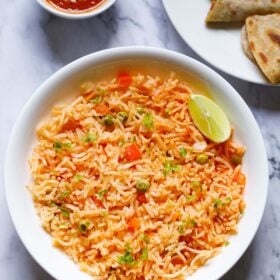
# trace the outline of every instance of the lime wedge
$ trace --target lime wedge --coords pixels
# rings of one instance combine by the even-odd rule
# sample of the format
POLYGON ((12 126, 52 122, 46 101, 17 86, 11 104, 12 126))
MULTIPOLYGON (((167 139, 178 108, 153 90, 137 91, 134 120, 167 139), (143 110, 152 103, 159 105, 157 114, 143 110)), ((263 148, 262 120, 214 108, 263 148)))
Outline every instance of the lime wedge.
POLYGON ((208 98, 202 95, 191 94, 188 106, 191 117, 195 125, 200 131, 204 136, 216 143, 220 143, 225 141, 229 138, 231 133, 231 129, 229 121, 226 115, 218 105, 208 98))

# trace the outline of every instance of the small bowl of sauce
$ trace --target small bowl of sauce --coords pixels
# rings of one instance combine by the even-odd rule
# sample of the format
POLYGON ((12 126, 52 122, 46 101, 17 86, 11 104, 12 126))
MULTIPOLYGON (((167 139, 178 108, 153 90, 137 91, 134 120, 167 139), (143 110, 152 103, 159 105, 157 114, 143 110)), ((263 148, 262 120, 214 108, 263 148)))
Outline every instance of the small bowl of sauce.
POLYGON ((109 8, 113 5, 116 0, 36 0, 40 5, 49 12, 58 16, 69 19, 82 19, 95 16, 101 13, 109 8))

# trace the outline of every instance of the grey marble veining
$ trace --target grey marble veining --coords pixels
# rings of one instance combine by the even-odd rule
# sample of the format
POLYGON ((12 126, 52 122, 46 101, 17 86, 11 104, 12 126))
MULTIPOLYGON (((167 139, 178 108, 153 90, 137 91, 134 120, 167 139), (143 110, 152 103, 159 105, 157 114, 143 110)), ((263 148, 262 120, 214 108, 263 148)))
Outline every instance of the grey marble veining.
MULTIPOLYGON (((18 238, 10 219, 4 197, 3 182, 3 168, 5 152, 12 126, 21 108, 37 87, 54 72, 66 64, 84 55, 103 49, 121 46, 134 45, 142 45, 162 47, 180 52, 200 60, 198 56, 185 44, 174 29, 165 12, 160 0, 118 0, 111 9, 95 18, 79 21, 71 21, 58 18, 47 13, 40 8, 35 1, 17 0, 2 1, 0 3, 0 109, 0 163, 1 167, 0 196, 0 279, 19 280, 51 280, 52 278, 38 266, 26 251, 18 238)), ((270 174, 269 196, 267 205, 262 223, 254 240, 245 254, 223 280, 280 280, 280 157, 280 89, 253 85, 222 74, 238 91, 245 100, 252 110, 260 126, 265 142, 269 160, 270 174)))

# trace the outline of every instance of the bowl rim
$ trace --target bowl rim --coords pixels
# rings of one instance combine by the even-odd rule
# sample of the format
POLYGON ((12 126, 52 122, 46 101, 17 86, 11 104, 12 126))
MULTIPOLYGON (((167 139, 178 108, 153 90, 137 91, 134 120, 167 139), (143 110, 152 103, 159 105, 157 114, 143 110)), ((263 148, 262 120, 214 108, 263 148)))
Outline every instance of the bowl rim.
POLYGON ((46 2, 46 0, 36 0, 39 5, 44 9, 52 14, 65 19, 73 19, 75 20, 80 19, 84 19, 96 16, 110 8, 116 1, 117 0, 107 0, 99 6, 90 10, 84 12, 76 13, 69 13, 65 11, 58 9, 57 9, 46 2))
POLYGON ((231 85, 219 74, 209 67, 198 61, 192 58, 174 51, 154 47, 138 46, 131 46, 127 47, 121 47, 104 50, 87 55, 74 61, 63 67, 44 81, 30 97, 23 107, 14 124, 10 137, 6 153, 4 171, 5 195, 9 211, 13 224, 20 239, 29 253, 36 262, 55 279, 59 279, 56 274, 46 262, 41 262, 39 257, 34 253, 32 244, 25 239, 17 224, 16 212, 13 207, 13 199, 12 192, 9 191, 10 180, 9 175, 9 171, 13 161, 11 159, 13 152, 13 146, 18 141, 15 137, 16 131, 20 129, 22 117, 30 111, 34 106, 35 101, 40 100, 40 96, 45 92, 50 85, 62 79, 66 76, 70 74, 78 68, 79 70, 92 64, 98 64, 109 57, 116 59, 128 56, 143 56, 161 58, 167 59, 176 63, 184 60, 185 68, 189 67, 201 72, 205 71, 209 77, 208 81, 214 81, 214 83, 222 84, 227 90, 235 92, 231 97, 246 109, 246 114, 254 128, 258 137, 259 147, 258 151, 261 157, 263 164, 263 180, 264 184, 262 204, 258 205, 259 211, 255 221, 255 226, 251 227, 250 235, 247 239, 247 243, 235 255, 234 261, 225 264, 223 268, 218 271, 215 271, 215 275, 208 279, 212 280, 221 278, 224 275, 232 268, 245 252, 255 236, 260 224, 264 211, 266 205, 268 189, 269 178, 267 156, 265 147, 261 132, 257 123, 251 111, 243 99, 231 85))

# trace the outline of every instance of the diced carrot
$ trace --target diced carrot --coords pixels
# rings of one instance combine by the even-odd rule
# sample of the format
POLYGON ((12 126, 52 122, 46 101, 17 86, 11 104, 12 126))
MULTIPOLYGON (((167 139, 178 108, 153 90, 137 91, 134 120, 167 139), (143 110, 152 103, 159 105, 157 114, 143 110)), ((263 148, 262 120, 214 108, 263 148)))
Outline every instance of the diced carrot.
POLYGON ((117 79, 119 87, 125 89, 129 87, 130 86, 132 82, 132 78, 130 74, 128 73, 119 73, 117 79))
POLYGON ((140 150, 136 144, 133 144, 129 146, 125 149, 125 151, 124 155, 126 160, 130 162, 133 161, 140 159, 142 155, 140 150))
POLYGON ((147 202, 147 199, 145 193, 139 193, 137 196, 137 200, 142 204, 147 202))
POLYGON ((109 108, 106 104, 103 103, 95 105, 94 110, 95 108, 95 110, 98 114, 105 115, 109 112, 109 108))
POLYGON ((116 233, 117 238, 121 240, 123 239, 126 233, 125 231, 120 231, 116 233))
POLYGON ((132 217, 132 218, 128 220, 128 231, 133 232, 138 228, 140 227, 140 223, 138 218, 136 217, 132 217))
POLYGON ((96 206, 104 208, 104 205, 102 201, 94 195, 93 197, 92 195, 93 200, 96 205, 96 206))
POLYGON ((107 248, 109 252, 115 251, 117 248, 114 244, 110 244, 110 246, 109 244, 107 248))
POLYGON ((242 172, 238 172, 238 174, 237 172, 233 179, 233 181, 239 184, 240 185, 245 185, 246 183, 246 177, 242 172))

